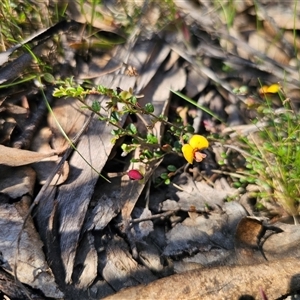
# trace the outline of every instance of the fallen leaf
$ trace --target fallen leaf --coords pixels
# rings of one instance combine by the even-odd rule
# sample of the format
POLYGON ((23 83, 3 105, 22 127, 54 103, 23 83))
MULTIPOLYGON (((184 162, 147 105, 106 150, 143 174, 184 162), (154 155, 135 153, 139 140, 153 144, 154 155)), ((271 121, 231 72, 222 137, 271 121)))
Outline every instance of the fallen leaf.
MULTIPOLYGON (((57 298, 62 298, 63 294, 59 289, 55 282, 55 280, 51 270, 47 264, 42 250, 43 245, 35 229, 31 218, 29 218, 22 233, 18 251, 17 272, 18 279, 23 283, 27 284, 34 288, 42 291, 46 297, 57 298)), ((5 263, 1 266, 12 275, 14 270, 17 241, 18 237, 24 222, 24 208, 20 206, 20 202, 13 204, 0 204, 0 228, 4 228, 7 230, 0 230, 0 237, 1 251, 5 263)))
POLYGON ((94 243, 95 243, 94 236, 89 232, 83 236, 82 241, 78 249, 78 254, 75 261, 74 268, 73 276, 72 277, 74 283, 75 281, 76 288, 81 289, 87 289, 93 282, 97 276, 98 258, 94 243))
POLYGON ((108 243, 105 248, 105 261, 103 257, 102 261, 101 259, 102 265, 100 268, 102 271, 102 276, 115 290, 119 290, 125 287, 142 283, 143 284, 148 283, 158 278, 150 272, 146 267, 142 266, 135 261, 129 251, 128 245, 121 239, 116 237, 108 243))
MULTIPOLYGON (((34 138, 32 142, 31 150, 33 150, 39 153, 48 153, 54 150, 50 147, 50 143, 52 135, 50 128, 46 127, 40 130, 34 138)), ((33 167, 36 171, 39 184, 43 185, 46 181, 49 175, 59 162, 49 161, 51 162, 38 162, 33 164, 33 167)), ((54 176, 50 184, 51 185, 59 185, 63 183, 68 177, 69 171, 69 165, 67 161, 65 161, 62 167, 58 173, 54 176)))
POLYGON ((6 165, 9 166, 22 166, 37 162, 44 160, 48 158, 48 160, 57 160, 58 158, 54 151, 53 151, 46 153, 39 153, 27 150, 13 148, 0 145, 0 164, 6 165))
POLYGON ((19 198, 26 194, 33 195, 34 188, 36 181, 36 175, 34 171, 31 167, 27 166, 16 167, 12 167, 0 165, 0 192, 8 196, 13 199, 19 198))
POLYGON ((89 3, 83 3, 80 1, 75 1, 65 0, 60 2, 66 6, 67 13, 71 19, 76 21, 76 22, 85 24, 86 23, 90 23, 94 27, 105 31, 112 32, 116 32, 118 29, 114 22, 114 18, 109 12, 109 10, 106 10, 104 6, 98 5, 93 5, 89 3), (95 14, 102 17, 94 18, 95 14))
POLYGON ((69 144, 61 130, 62 129, 67 136, 71 139, 79 132, 83 125, 89 113, 89 111, 81 108, 82 104, 81 102, 73 98, 63 98, 56 100, 54 105, 52 108, 53 114, 49 114, 48 119, 48 123, 51 130, 53 134, 51 143, 53 148, 57 150, 63 149, 69 145, 69 144), (58 126, 57 121, 59 124, 58 126))

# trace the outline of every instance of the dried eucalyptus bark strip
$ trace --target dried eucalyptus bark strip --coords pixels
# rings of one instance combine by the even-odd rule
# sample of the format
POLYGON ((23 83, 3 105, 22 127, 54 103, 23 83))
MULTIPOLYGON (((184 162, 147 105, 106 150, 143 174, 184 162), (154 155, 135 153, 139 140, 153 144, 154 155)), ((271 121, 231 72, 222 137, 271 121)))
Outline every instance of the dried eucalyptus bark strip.
POLYGON ((178 274, 155 281, 147 285, 141 285, 123 290, 118 293, 105 298, 105 300, 129 299, 134 300, 158 299, 162 300, 177 299, 185 300, 190 299, 199 299, 203 300, 220 299, 241 299, 241 297, 246 295, 251 296, 255 299, 261 299, 261 291, 263 291, 269 299, 277 299, 300 289, 300 277, 299 273, 300 267, 300 262, 299 258, 291 258, 253 265, 231 266, 224 266, 213 268, 203 269, 199 269, 184 273, 178 274))

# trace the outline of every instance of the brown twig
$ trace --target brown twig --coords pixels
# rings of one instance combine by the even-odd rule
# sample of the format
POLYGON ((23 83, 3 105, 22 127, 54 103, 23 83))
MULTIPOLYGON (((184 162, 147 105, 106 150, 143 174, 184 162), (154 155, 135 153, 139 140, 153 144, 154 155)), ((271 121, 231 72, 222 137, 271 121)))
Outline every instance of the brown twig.
POLYGON ((180 210, 181 209, 177 209, 175 210, 169 211, 162 213, 153 215, 149 217, 145 218, 140 218, 134 219, 130 221, 131 225, 130 227, 134 226, 132 225, 134 224, 143 222, 151 220, 154 220, 160 218, 165 218, 169 216, 170 216, 176 212, 180 210))

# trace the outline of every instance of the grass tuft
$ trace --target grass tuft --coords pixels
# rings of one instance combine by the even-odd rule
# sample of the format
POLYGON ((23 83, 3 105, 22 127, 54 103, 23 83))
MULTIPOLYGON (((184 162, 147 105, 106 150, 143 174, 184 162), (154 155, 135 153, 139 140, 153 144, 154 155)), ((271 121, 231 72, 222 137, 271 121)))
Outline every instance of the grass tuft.
POLYGON ((300 116, 293 109, 290 101, 281 89, 278 94, 282 107, 275 109, 272 105, 272 100, 265 95, 265 101, 261 106, 257 108, 258 115, 256 120, 256 124, 265 124, 257 128, 256 132, 250 134, 246 137, 240 137, 239 140, 248 151, 242 153, 246 160, 246 167, 245 171, 248 176, 246 176, 248 183, 256 183, 260 188, 261 192, 258 196, 262 198, 268 197, 270 201, 273 200, 282 206, 285 211, 294 218, 295 224, 298 224, 297 216, 299 215, 300 191, 299 187, 300 181, 300 147, 299 143, 300 137, 300 116))

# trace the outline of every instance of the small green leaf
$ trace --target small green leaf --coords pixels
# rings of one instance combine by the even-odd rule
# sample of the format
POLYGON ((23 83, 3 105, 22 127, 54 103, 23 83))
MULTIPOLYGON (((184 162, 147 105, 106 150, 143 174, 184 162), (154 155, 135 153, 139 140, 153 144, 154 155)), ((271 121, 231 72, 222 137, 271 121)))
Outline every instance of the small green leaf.
POLYGON ((178 169, 173 165, 168 165, 167 168, 167 170, 171 172, 174 172, 178 169))
POLYGON ((111 114, 110 121, 114 123, 116 123, 120 121, 120 117, 117 111, 113 111, 111 114))
POLYGON ((56 88, 55 90, 54 88, 53 95, 53 96, 59 98, 64 96, 65 95, 63 91, 60 89, 56 88))
POLYGON ((250 183, 255 183, 256 179, 252 177, 247 177, 247 182, 250 183))
POLYGON ((92 106, 93 111, 95 112, 99 112, 101 108, 100 103, 97 101, 93 101, 92 106))
POLYGON ((233 183, 233 187, 237 188, 241 187, 241 183, 237 181, 233 183))
POLYGON ((153 158, 153 153, 149 150, 145 150, 144 149, 143 154, 149 159, 153 158))
POLYGON ((134 96, 132 96, 129 100, 130 103, 134 105, 137 104, 137 98, 134 96))
POLYGON ((171 182, 169 178, 167 179, 163 182, 167 185, 169 185, 171 182))
POLYGON ((100 85, 98 86, 97 87, 97 91, 101 93, 102 94, 104 94, 106 92, 106 88, 104 86, 100 85))
POLYGON ((55 81, 55 79, 53 75, 49 73, 45 73, 43 77, 46 82, 50 83, 54 83, 55 81))
POLYGON ((122 152, 129 153, 134 150, 139 146, 137 145, 129 145, 124 143, 124 144, 121 145, 121 149, 124 151, 122 152))
POLYGON ((243 177, 242 177, 239 179, 240 183, 247 183, 247 179, 243 177))
POLYGON ((159 150, 158 151, 154 151, 153 156, 154 154, 154 157, 158 158, 162 156, 163 154, 163 152, 159 150))
POLYGON ((127 128, 130 132, 132 134, 137 134, 137 130, 136 126, 132 123, 130 123, 127 127, 127 128))
POLYGON ((120 129, 113 129, 111 132, 112 135, 114 136, 118 136, 122 134, 122 130, 120 129))
POLYGON ((222 152, 220 156, 223 158, 227 158, 227 154, 224 152, 222 152))
POLYGON ((167 121, 168 119, 168 117, 162 114, 158 116, 158 119, 162 121, 167 121))
POLYGON ((187 142, 191 137, 191 135, 189 134, 185 134, 182 136, 183 140, 187 142))
POLYGON ((278 149, 278 154, 279 156, 283 156, 287 155, 288 150, 287 147, 283 146, 280 146, 278 149))
POLYGON ((140 162, 140 159, 137 159, 133 158, 129 161, 133 163, 140 162))
POLYGON ((162 173, 160 176, 161 178, 165 180, 169 178, 168 175, 168 173, 162 173))
POLYGON ((248 86, 241 86, 239 90, 241 94, 245 94, 249 92, 249 90, 248 86))
POLYGON ((154 108, 153 104, 149 103, 148 102, 145 106, 145 111, 148 113, 153 113, 154 112, 154 108))
POLYGON ((176 152, 181 153, 182 144, 178 141, 176 141, 175 140, 174 145, 172 149, 173 150, 176 152))
POLYGON ((195 131, 194 127, 190 125, 186 126, 183 128, 189 133, 194 133, 195 131))
POLYGON ((232 93, 237 94, 238 94, 240 89, 237 87, 233 89, 232 92, 232 93))
POLYGON ((82 94, 80 93, 84 92, 84 88, 83 87, 79 85, 80 86, 77 86, 76 91, 78 94, 82 94))
POLYGON ((147 143, 153 144, 157 144, 158 142, 158 140, 156 136, 150 133, 148 133, 147 136, 147 143))
POLYGON ((115 144, 118 139, 117 135, 116 137, 112 138, 111 141, 112 144, 115 144))
POLYGON ((139 140, 135 138, 132 138, 132 144, 139 144, 139 140))

